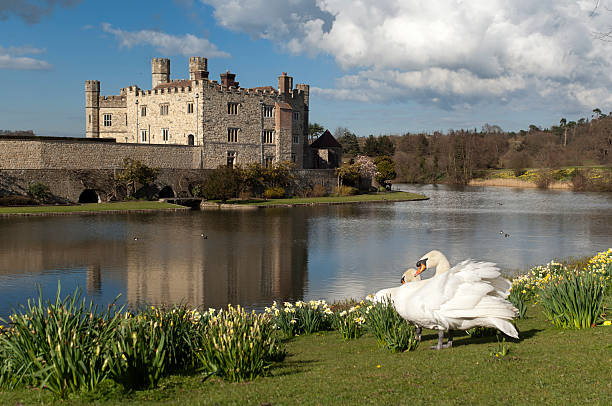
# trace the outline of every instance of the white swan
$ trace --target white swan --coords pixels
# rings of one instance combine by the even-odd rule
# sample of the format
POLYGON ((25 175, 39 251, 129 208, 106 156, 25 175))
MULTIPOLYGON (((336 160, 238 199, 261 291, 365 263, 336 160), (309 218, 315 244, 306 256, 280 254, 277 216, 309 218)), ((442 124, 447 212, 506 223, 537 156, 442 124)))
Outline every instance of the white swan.
POLYGON ((518 333, 510 321, 516 317, 517 311, 507 299, 511 283, 502 277, 497 267, 492 263, 467 260, 448 270, 429 279, 405 284, 399 287, 381 290, 377 293, 374 300, 389 297, 398 313, 408 322, 427 328, 439 330, 438 345, 431 348, 438 349, 452 347, 452 336, 449 332, 448 342, 443 344, 444 331, 465 330, 479 326, 497 328, 510 337, 518 338, 518 333))
POLYGON ((436 268, 436 275, 442 274, 446 272, 451 268, 448 260, 445 255, 441 252, 437 250, 433 250, 422 256, 416 264, 417 270, 414 276, 419 276, 425 269, 430 268, 436 268))

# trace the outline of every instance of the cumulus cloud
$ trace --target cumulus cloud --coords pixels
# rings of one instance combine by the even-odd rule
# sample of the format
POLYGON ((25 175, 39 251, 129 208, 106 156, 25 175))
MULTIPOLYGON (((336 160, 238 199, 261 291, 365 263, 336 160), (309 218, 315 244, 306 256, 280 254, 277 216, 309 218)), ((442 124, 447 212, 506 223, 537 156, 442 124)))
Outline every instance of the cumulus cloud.
POLYGON ((150 45, 156 48, 156 50, 165 55, 173 55, 180 54, 187 56, 202 55, 208 57, 229 57, 230 55, 226 52, 218 50, 217 47, 208 40, 204 38, 199 38, 191 34, 186 34, 183 36, 176 36, 153 30, 127 31, 112 27, 110 23, 102 23, 102 30, 113 35, 114 35, 121 47, 131 48, 138 45, 150 45))
POLYGON ((29 24, 34 24, 39 22, 44 17, 50 15, 54 7, 72 7, 78 5, 82 0, 0 0, 0 20, 7 20, 12 14, 29 24))
POLYGON ((291 53, 313 55, 319 54, 330 55, 347 74, 337 80, 335 89, 313 89, 313 93, 334 98, 384 102, 413 99, 449 106, 493 100, 507 101, 519 97, 526 97, 564 101, 575 106, 592 106, 598 103, 612 103, 609 90, 612 86, 612 58, 611 45, 597 39, 596 32, 607 32, 612 14, 605 9, 612 5, 602 0, 599 9, 594 11, 596 1, 586 0, 468 0, 440 0, 433 2, 410 0, 379 0, 375 2, 348 0, 200 0, 214 8, 214 15, 220 25, 230 29, 244 31, 252 36, 271 40, 291 53))
POLYGON ((29 70, 48 70, 52 69, 52 65, 45 61, 25 56, 23 55, 34 55, 44 53, 45 49, 36 48, 28 46, 20 47, 14 47, 12 46, 7 48, 0 47, 0 69, 29 70))

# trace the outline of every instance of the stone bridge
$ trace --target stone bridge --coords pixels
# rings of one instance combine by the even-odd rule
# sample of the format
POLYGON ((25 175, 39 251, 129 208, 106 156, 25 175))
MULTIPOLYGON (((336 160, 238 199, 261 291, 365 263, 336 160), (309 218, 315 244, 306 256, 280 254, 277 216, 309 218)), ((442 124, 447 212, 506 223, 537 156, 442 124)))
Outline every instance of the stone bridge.
MULTIPOLYGON (((115 179, 115 174, 121 171, 124 159, 128 157, 139 161, 148 166, 160 170, 153 185, 139 192, 142 197, 155 198, 190 197, 192 185, 204 183, 210 169, 202 169, 202 148, 195 146, 172 145, 126 144, 116 143, 112 140, 76 138, 44 137, 24 137, 0 136, 0 197, 10 195, 26 195, 30 184, 35 183, 42 183, 48 186, 56 202, 99 202, 125 198, 126 190, 115 179)), ((296 170, 296 175, 304 182, 311 184, 320 183, 330 191, 335 184, 334 170, 306 170, 296 170)))

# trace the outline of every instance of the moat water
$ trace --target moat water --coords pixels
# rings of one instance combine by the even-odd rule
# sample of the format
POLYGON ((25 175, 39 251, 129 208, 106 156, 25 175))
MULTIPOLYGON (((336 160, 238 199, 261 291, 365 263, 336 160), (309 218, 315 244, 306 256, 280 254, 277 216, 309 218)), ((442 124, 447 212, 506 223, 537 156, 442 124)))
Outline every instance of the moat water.
POLYGON ((362 297, 381 288, 398 285, 401 274, 426 252, 435 248, 444 251, 452 263, 468 258, 494 261, 509 274, 556 258, 591 255, 612 246, 612 194, 581 193, 499 188, 397 185, 399 189, 425 194, 430 197, 428 201, 252 210, 138 214, 0 218, 0 317, 6 317, 12 306, 26 303, 27 298, 35 297, 38 284, 46 297, 53 297, 59 282, 65 294, 80 287, 85 295, 103 306, 120 294, 119 302, 130 307, 178 303, 218 308, 230 303, 259 309, 275 300, 324 299, 329 301, 362 297))

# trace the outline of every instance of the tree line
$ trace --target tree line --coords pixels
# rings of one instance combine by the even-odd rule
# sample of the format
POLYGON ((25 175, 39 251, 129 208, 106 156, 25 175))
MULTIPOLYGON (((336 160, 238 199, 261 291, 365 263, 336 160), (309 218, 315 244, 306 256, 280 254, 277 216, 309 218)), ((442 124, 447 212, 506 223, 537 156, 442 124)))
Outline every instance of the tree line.
POLYGON ((513 169, 517 175, 529 168, 544 168, 555 169, 568 166, 612 166, 612 113, 607 115, 594 108, 591 118, 583 118, 573 121, 561 118, 558 124, 545 129, 531 124, 528 129, 515 132, 503 131, 498 125, 484 124, 481 129, 459 130, 450 130, 445 133, 440 132, 426 133, 406 133, 402 135, 391 135, 358 137, 347 128, 340 127, 333 133, 349 157, 363 154, 371 157, 384 156, 392 157, 397 174, 395 182, 422 183, 448 183, 465 184, 485 170, 490 169, 513 169))

